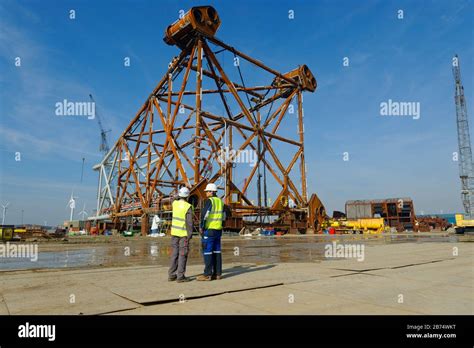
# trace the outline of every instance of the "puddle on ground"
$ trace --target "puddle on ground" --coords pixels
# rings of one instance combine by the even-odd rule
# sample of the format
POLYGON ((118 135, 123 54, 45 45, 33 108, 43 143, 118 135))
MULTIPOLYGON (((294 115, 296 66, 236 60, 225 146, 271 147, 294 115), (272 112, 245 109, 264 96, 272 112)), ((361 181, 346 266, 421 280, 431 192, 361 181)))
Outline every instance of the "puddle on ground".
MULTIPOLYGON (((59 242, 47 243, 39 243, 38 261, 33 262, 28 258, 1 258, 0 270, 49 269, 88 267, 134 266, 151 265, 168 266, 171 253, 170 240, 166 238, 161 239, 137 238, 123 239, 116 243, 72 244, 59 242)), ((405 234, 403 235, 321 235, 298 237, 223 237, 222 249, 223 263, 244 262, 260 264, 294 262, 318 262, 325 259, 324 255, 325 245, 335 242, 343 244, 363 244, 367 246, 382 244, 399 243, 458 242, 458 238, 454 235, 415 235, 405 234)), ((203 264, 200 239, 196 236, 191 242, 188 264, 203 264)))

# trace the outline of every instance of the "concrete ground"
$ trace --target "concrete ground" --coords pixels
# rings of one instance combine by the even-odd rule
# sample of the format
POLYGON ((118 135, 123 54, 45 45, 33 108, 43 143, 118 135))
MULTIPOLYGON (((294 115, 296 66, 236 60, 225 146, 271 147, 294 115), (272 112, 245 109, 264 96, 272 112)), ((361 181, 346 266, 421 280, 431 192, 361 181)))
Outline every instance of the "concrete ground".
MULTIPOLYGON (((224 264, 224 279, 219 281, 179 283, 167 281, 167 268, 163 266, 138 266, 74 269, 7 271, 0 272, 0 314, 135 314, 139 315, 174 314, 474 314, 474 243, 470 242, 416 243, 384 244, 366 246, 363 262, 354 258, 315 260, 311 262, 279 263, 243 263, 236 262, 224 264)), ((186 275, 193 278, 202 272, 202 265, 190 265, 186 275)))

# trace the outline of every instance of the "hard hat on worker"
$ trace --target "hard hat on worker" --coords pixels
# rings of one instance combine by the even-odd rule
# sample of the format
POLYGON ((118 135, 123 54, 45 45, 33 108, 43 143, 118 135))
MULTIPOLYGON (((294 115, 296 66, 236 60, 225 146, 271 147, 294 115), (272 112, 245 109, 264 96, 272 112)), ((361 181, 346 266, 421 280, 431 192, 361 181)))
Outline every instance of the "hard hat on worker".
POLYGON ((187 187, 183 187, 179 189, 178 196, 184 198, 185 198, 189 197, 190 193, 189 189, 187 187))
POLYGON ((206 185, 205 192, 211 191, 212 192, 217 192, 217 187, 214 183, 210 183, 206 185))

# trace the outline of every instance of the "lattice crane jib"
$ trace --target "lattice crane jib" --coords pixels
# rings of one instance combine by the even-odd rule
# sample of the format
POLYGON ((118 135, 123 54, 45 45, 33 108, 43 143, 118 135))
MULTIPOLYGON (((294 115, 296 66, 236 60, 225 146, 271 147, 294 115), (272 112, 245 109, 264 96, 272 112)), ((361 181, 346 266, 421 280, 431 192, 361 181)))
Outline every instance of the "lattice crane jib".
POLYGON ((472 160, 472 154, 468 119, 466 103, 463 86, 461 80, 459 57, 456 55, 453 61, 453 72, 455 83, 455 95, 456 115, 459 151, 458 156, 460 177, 461 181, 461 195, 465 213, 470 219, 474 218, 474 176, 472 160))

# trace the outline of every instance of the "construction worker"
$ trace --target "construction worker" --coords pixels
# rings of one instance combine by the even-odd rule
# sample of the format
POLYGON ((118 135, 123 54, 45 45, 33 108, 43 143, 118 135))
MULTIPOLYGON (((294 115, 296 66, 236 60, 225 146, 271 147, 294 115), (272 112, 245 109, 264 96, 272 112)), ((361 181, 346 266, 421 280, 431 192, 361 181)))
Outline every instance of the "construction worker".
POLYGON ((190 279, 185 277, 186 265, 189 249, 189 243, 192 237, 193 227, 193 210, 191 204, 186 201, 190 193, 188 187, 182 187, 178 193, 179 199, 172 202, 172 208, 171 239, 172 253, 168 279, 169 281, 186 282, 190 279))
POLYGON ((161 220, 158 215, 154 215, 152 219, 152 223, 151 232, 150 236, 154 236, 152 237, 158 236, 158 231, 159 225, 161 221, 161 220))
POLYGON ((202 242, 204 261, 205 265, 204 274, 197 277, 197 281, 209 281, 214 279, 219 280, 222 278, 222 266, 221 243, 223 220, 225 220, 224 205, 221 199, 216 196, 217 192, 217 186, 211 183, 206 186, 205 191, 208 198, 204 203, 203 209, 201 213, 201 218, 200 233, 202 238, 202 242))

